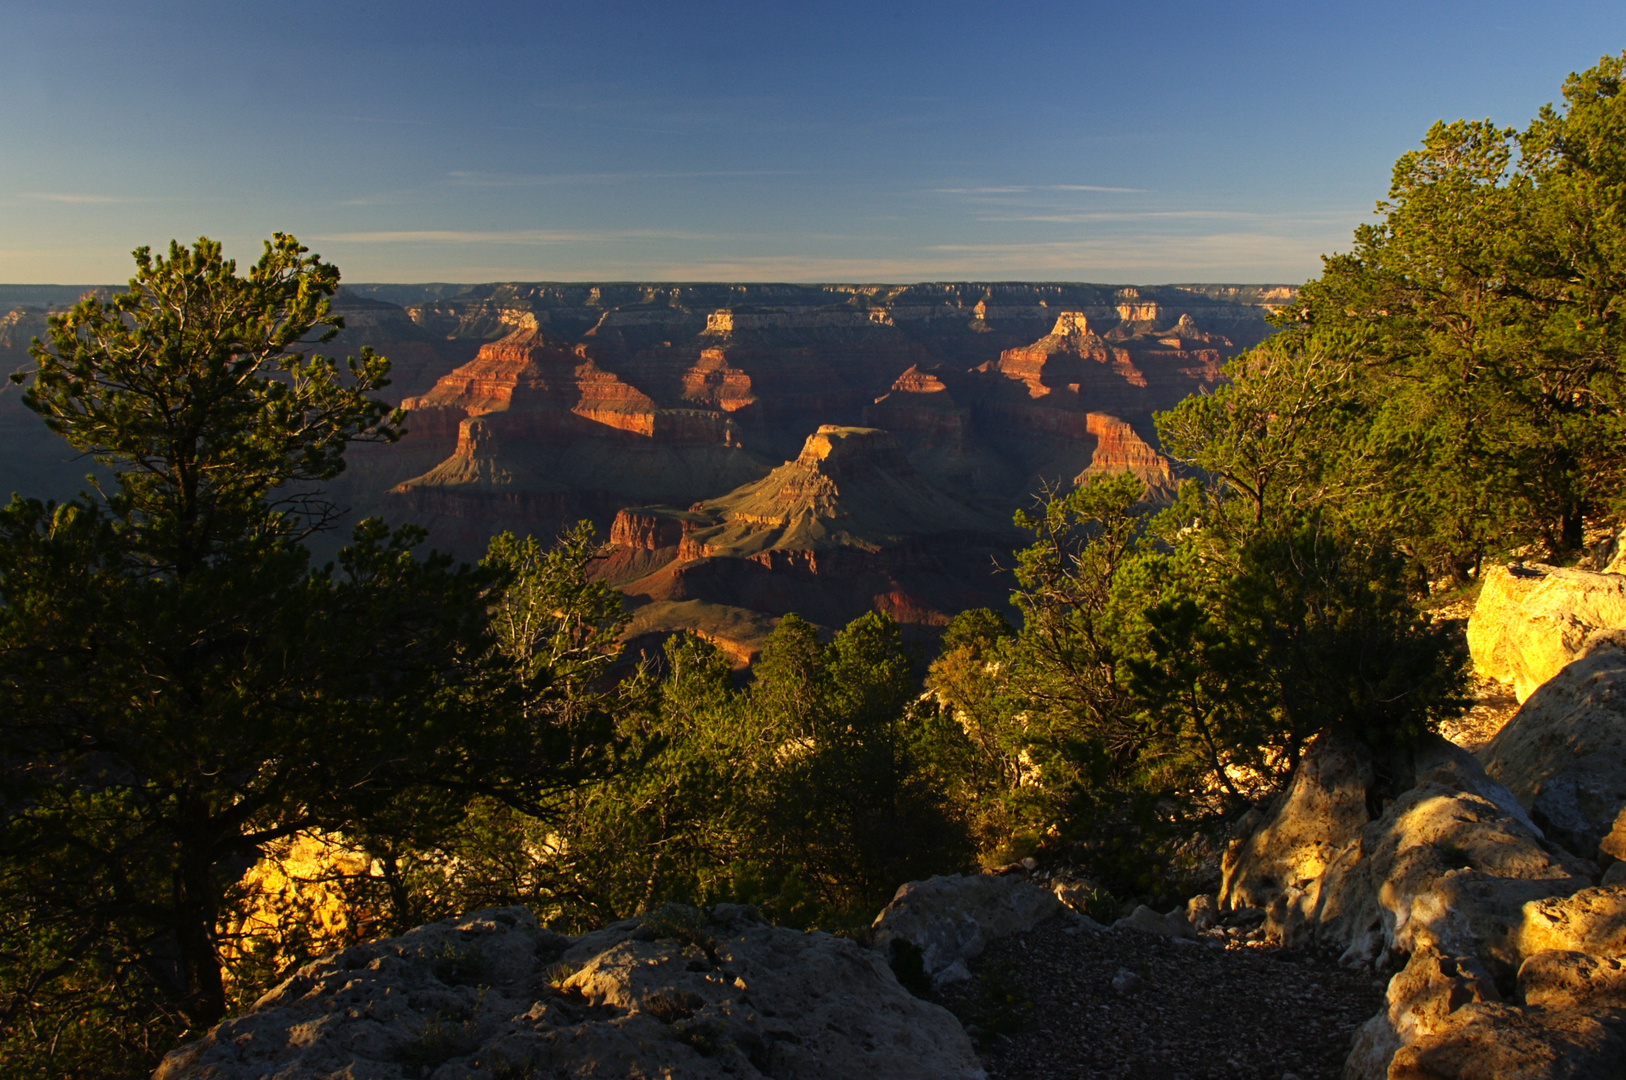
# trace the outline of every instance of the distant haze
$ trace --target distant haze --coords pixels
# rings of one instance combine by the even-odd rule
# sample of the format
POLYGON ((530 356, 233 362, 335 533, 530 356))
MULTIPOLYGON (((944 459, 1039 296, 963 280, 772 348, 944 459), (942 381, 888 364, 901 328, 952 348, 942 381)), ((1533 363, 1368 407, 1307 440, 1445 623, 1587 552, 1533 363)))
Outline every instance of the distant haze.
POLYGON ((245 261, 272 230, 291 231, 357 281, 851 281, 993 280, 1301 282, 1318 271, 1320 254, 1342 249, 1385 192, 1391 165, 1435 120, 1468 116, 1521 126, 1558 93, 1564 77, 1626 47, 1626 5, 1614 2, 1118 3, 663 3, 521 4, 100 2, 7 6, 0 55, 0 282, 124 281, 132 248, 209 234, 245 261))

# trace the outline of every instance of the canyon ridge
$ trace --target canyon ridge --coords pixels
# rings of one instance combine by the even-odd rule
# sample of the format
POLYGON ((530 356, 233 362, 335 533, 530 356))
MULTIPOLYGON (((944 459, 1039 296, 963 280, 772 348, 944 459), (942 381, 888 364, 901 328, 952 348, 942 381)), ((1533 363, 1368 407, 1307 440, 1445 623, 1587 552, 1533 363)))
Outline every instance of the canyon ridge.
MULTIPOLYGON (((591 520, 607 544, 597 572, 628 596, 631 637, 655 640, 677 629, 697 629, 745 665, 779 617, 790 611, 832 627, 873 608, 924 634, 966 607, 1004 605, 1013 581, 1001 568, 1022 541, 1012 515, 1097 473, 1133 472, 1154 500, 1171 494, 1176 478, 1158 448, 1152 415, 1219 383, 1225 361, 1269 335, 1268 312, 1294 295, 1291 286, 1140 286, 945 283, 895 286, 586 283, 453 286, 356 285, 334 298, 346 329, 320 352, 342 356, 369 345, 393 361, 390 396, 406 410, 406 436, 394 445, 355 445, 333 492, 355 519, 375 515, 427 525, 433 546, 473 560, 501 530, 550 539, 578 520, 591 520)), ((14 491, 63 499, 84 486, 88 467, 22 406, 16 388, 0 397, 0 445, 14 491)), ((83 289, 0 290, 0 362, 18 371, 49 313, 83 289)))

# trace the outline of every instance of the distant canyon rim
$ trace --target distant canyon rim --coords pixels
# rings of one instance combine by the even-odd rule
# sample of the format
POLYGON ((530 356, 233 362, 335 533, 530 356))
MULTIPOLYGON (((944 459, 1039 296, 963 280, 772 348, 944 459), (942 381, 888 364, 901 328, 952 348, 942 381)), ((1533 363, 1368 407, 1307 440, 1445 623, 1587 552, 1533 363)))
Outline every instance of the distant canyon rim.
MULTIPOLYGON (((676 630, 697 630, 745 665, 778 618, 790 611, 832 627, 871 609, 886 611, 916 634, 929 634, 964 607, 1004 605, 1009 594, 1014 512, 1099 473, 1134 472, 1154 499, 1171 494, 1176 478, 1158 447, 1152 415, 1221 382, 1224 362, 1270 335, 1267 315, 1297 292, 1287 285, 1114 286, 1035 283, 952 283, 893 286, 638 283, 506 284, 470 287, 351 285, 333 300, 346 329, 320 352, 341 356, 369 345, 393 361, 391 397, 406 409, 406 436, 394 445, 355 445, 333 492, 355 520, 372 515, 428 526, 432 545, 472 560, 502 530, 549 539, 577 520, 592 520, 607 545, 598 572, 628 597, 631 639, 657 640, 676 630)), ((11 393, 0 395, 0 439, 12 491, 61 499, 84 487, 87 467, 11 393)), ((27 344, 78 289, 0 286, 0 358, 10 371, 28 367, 27 344)))

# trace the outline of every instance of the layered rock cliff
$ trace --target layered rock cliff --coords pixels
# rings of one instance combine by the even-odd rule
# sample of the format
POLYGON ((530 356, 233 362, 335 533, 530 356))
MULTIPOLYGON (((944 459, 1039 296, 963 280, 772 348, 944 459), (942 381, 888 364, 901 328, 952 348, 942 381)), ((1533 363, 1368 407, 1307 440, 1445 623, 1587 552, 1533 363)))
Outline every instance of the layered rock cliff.
POLYGON ((968 601, 1002 603, 1004 586, 986 586, 988 555, 1017 541, 1004 526, 1015 509, 1100 474, 1133 471, 1155 499, 1171 492, 1175 478, 1156 446, 1150 415, 1217 381, 1224 360, 1265 333, 1261 296, 1215 297, 1194 290, 1010 285, 836 286, 486 286, 409 309, 416 326, 453 339, 487 338, 478 355, 406 402, 411 445, 443 447, 441 459, 393 487, 394 513, 428 520, 440 538, 471 553, 498 527, 548 533, 584 516, 617 534, 601 570, 639 601, 666 606, 638 617, 665 628, 676 605, 709 605, 714 617, 756 633, 762 619, 790 610, 836 620, 876 605, 917 623, 936 623, 968 601), (710 523, 685 522, 682 537, 643 535, 621 511, 648 504, 691 508, 710 523), (859 447, 872 479, 829 499, 848 446, 859 447), (882 429, 891 435, 840 435, 814 468, 808 456, 823 427, 882 429))
MULTIPOLYGON (((881 429, 825 425, 808 437, 800 455, 760 480, 679 513, 660 507, 622 510, 612 527, 610 551, 601 571, 637 601, 658 607, 641 618, 659 620, 672 605, 699 602, 723 609, 742 609, 778 615, 794 610, 818 621, 838 625, 875 606, 908 624, 941 625, 962 607, 1001 603, 1010 585, 994 567, 994 555, 1009 551, 1014 537, 996 517, 942 490, 914 468, 897 436, 881 429)), ((694 626, 738 655, 749 655, 754 643, 711 626, 694 626)), ((746 619, 741 627, 754 633, 760 628, 746 619)))
POLYGON ((396 486, 390 493, 408 515, 440 519, 441 528, 478 543, 480 535, 496 531, 496 523, 549 536, 578 517, 608 517, 628 503, 663 501, 682 504, 763 475, 766 463, 741 448, 736 428, 721 409, 665 408, 598 362, 591 344, 566 345, 549 337, 530 319, 520 319, 518 327, 498 341, 482 346, 474 359, 442 377, 428 393, 404 401, 409 429, 451 443, 447 456, 429 470, 396 486))
MULTIPOLYGON (((1269 333, 1263 316, 1292 292, 1248 286, 1136 287, 1003 283, 937 283, 906 286, 635 284, 496 284, 463 289, 360 286, 334 297, 346 329, 322 351, 343 356, 368 344, 394 362, 389 398, 406 406, 406 437, 396 444, 353 446, 333 495, 355 513, 426 523, 435 545, 474 558, 492 534, 506 529, 548 536, 584 517, 607 531, 627 507, 719 503, 803 454, 805 441, 824 424, 891 431, 913 479, 953 498, 998 532, 1016 508, 1102 472, 1132 470, 1156 498, 1173 484, 1169 466, 1157 452, 1151 414, 1216 381, 1223 360, 1269 333)), ((8 396, 0 394, 0 428, 19 488, 46 496, 72 495, 84 468, 8 396)), ((729 620, 751 627, 788 604, 836 615, 854 606, 813 597, 802 579, 766 600, 760 588, 737 593, 724 574, 705 594, 729 605, 729 620)), ((923 584, 914 590, 882 588, 867 600, 919 620, 937 619, 961 593, 923 584)), ((774 555, 759 565, 772 578, 858 557, 872 534, 838 554, 774 555)), ((14 315, 0 331, 0 351, 22 360, 27 338, 43 329, 43 311, 14 315)), ((869 545, 889 553, 943 545, 944 530, 911 528, 874 534, 911 538, 869 545)), ((651 564, 651 550, 619 543, 629 554, 609 574, 618 581, 651 564)), ((819 551, 774 540, 765 551, 819 551)))

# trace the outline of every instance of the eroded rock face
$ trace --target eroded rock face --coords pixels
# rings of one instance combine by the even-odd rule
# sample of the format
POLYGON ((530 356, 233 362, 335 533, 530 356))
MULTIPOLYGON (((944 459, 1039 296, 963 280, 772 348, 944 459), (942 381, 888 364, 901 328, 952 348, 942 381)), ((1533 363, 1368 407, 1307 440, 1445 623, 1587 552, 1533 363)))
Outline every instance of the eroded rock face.
POLYGON ((1526 905, 1519 933, 1521 951, 1528 955, 1547 950, 1569 950, 1609 956, 1626 956, 1626 885, 1611 885, 1581 890, 1565 897, 1548 898, 1526 905))
POLYGON ((1387 1080, 1502 1080, 1515 1077, 1528 1080, 1619 1080, 1622 1060, 1626 1058, 1626 1013, 1608 1008, 1563 1010, 1524 1009, 1506 1004, 1472 1003, 1451 1014, 1449 1024, 1398 1050, 1388 1065, 1387 1080))
POLYGON ((1494 982, 1476 961, 1448 956, 1426 946, 1413 953, 1405 968, 1391 979, 1386 993, 1387 1007, 1360 1028, 1345 1067, 1345 1080, 1381 1080, 1388 1075, 1389 1063, 1400 1048, 1451 1026, 1456 1012, 1468 1005, 1503 1000, 1494 982))
POLYGON ((1618 1077, 1626 1060, 1626 967, 1620 954, 1626 950, 1626 893, 1594 888, 1569 897, 1535 901, 1525 905, 1520 940, 1525 953, 1511 996, 1502 994, 1473 957, 1452 957, 1426 945, 1414 952, 1406 968, 1390 982, 1389 1007, 1362 1027, 1346 1067, 1346 1080, 1453 1077, 1618 1077))
POLYGON ((1367 793, 1375 782, 1371 753, 1352 741, 1323 736, 1307 748, 1288 788, 1254 832, 1233 842, 1223 856, 1220 901, 1224 909, 1248 907, 1267 909, 1285 889, 1306 890, 1358 840, 1371 819, 1367 793))
POLYGON ((1379 959, 1386 953, 1410 953, 1426 945, 1451 955, 1478 957, 1495 971, 1515 972, 1523 954, 1513 930, 1527 901, 1572 893, 1590 883, 1584 867, 1543 845, 1540 833, 1506 792, 1485 777, 1471 757, 1459 751, 1420 766, 1418 785, 1401 796, 1363 832, 1356 858, 1332 867, 1321 889, 1316 910, 1304 912, 1307 921, 1314 914, 1324 934, 1345 945, 1350 959, 1379 959))
POLYGON ((1574 660, 1534 691, 1515 715, 1479 753, 1488 773, 1507 786, 1559 842, 1585 858, 1619 859, 1610 837, 1626 806, 1626 633, 1603 632, 1591 635, 1574 660))
POLYGON ((1292 785, 1250 837, 1234 844, 1225 857, 1222 906, 1265 908, 1269 935, 1291 945, 1313 941, 1342 949, 1346 962, 1383 964, 1427 946, 1445 955, 1475 957, 1510 982, 1525 954, 1516 932, 1528 901, 1571 894, 1591 884, 1585 866, 1544 844, 1542 834, 1509 792, 1489 778, 1470 755, 1441 739, 1424 743, 1401 762, 1414 783, 1373 817, 1373 756, 1358 745, 1325 740, 1308 748, 1292 785))
POLYGON ((248 1011, 166 1056, 154 1080, 245 1080, 273 1075, 283 1080, 338 1076, 380 1078, 432 1076, 438 1080, 482 1080, 521 1075, 561 1077, 807 1078, 979 1078, 984 1075, 966 1035, 951 1014, 904 991, 880 957, 842 939, 768 926, 743 907, 720 905, 705 916, 693 909, 669 909, 649 918, 621 922, 574 941, 548 932, 523 908, 494 909, 339 953, 305 966, 248 1011))
POLYGON ((970 977, 964 962, 979 955, 989 941, 1029 929, 1067 909, 1055 895, 1020 876, 986 875, 942 875, 903 885, 873 923, 877 954, 888 955, 894 939, 903 939, 919 949, 925 970, 937 984, 970 977))
POLYGON ((1626 575, 1535 565, 1511 567, 1486 567, 1482 590, 1466 632, 1475 667, 1483 675, 1511 684, 1520 703, 1580 655, 1589 636, 1595 631, 1626 627, 1626 575))
POLYGON ((1626 965, 1619 956, 1599 956, 1576 950, 1549 950, 1532 954, 1525 960, 1518 974, 1518 996, 1525 1005, 1553 1009, 1571 1008, 1586 1005, 1601 1007, 1626 1008, 1626 965))
POLYGON ((1115 417, 1099 413, 1089 413, 1086 418, 1087 430, 1097 439, 1090 463, 1074 482, 1082 484, 1092 477, 1129 472, 1140 478, 1150 498, 1170 497, 1176 487, 1168 460, 1140 437, 1129 424, 1115 417))

